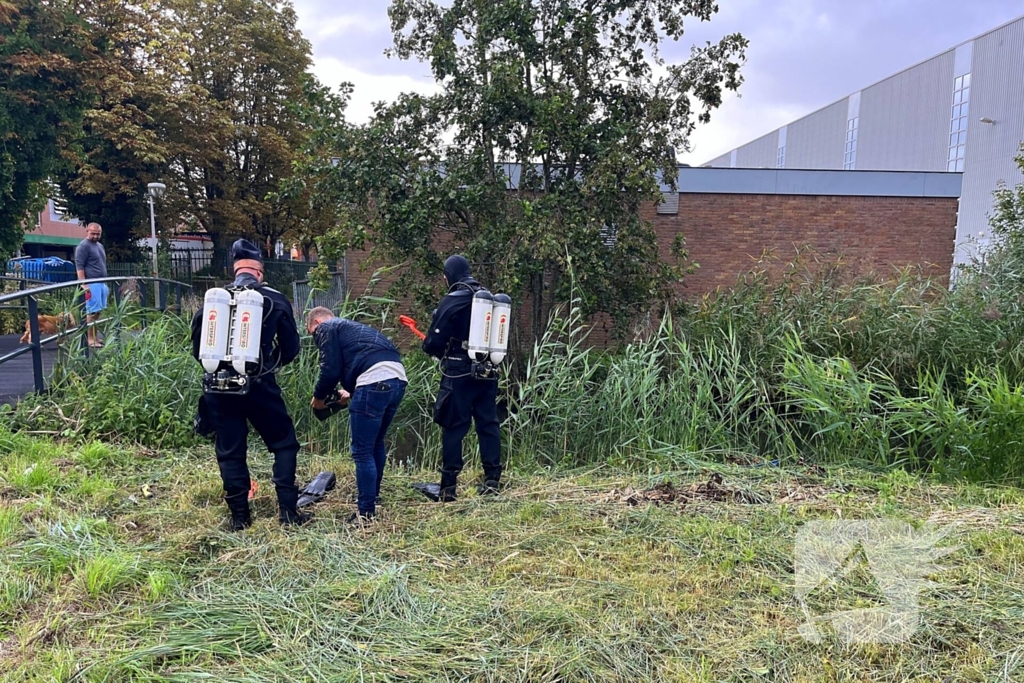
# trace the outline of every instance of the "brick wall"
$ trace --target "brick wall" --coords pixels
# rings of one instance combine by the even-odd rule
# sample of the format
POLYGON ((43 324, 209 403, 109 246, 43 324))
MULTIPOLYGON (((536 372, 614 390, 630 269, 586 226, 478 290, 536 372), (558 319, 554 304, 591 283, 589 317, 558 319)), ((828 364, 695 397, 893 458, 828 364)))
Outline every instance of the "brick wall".
POLYGON ((346 256, 346 278, 348 290, 354 298, 368 294, 375 296, 383 296, 396 277, 392 274, 380 274, 377 281, 371 286, 371 281, 376 270, 380 268, 381 264, 371 259, 369 254, 370 246, 363 250, 349 250, 346 256))
POLYGON ((701 266, 683 285, 685 296, 698 296, 735 283, 737 277, 755 267, 758 259, 766 252, 780 268, 795 257, 798 249, 806 249, 830 259, 841 257, 860 272, 888 276, 897 268, 917 265, 939 280, 947 283, 953 260, 958 201, 954 198, 905 198, 822 196, 682 194, 677 215, 653 215, 662 255, 668 258, 675 235, 683 233, 690 258, 701 266))
MULTIPOLYGON (((958 205, 956 198, 909 198, 719 194, 681 194, 678 214, 656 214, 653 205, 644 212, 653 223, 663 259, 670 260, 673 241, 682 232, 690 258, 701 266, 695 273, 686 277, 681 290, 683 297, 694 298, 734 284, 738 278, 757 266, 757 261, 765 254, 771 257, 769 272, 786 266, 801 249, 833 262, 840 256, 858 272, 892 276, 895 267, 918 266, 945 284, 952 266, 958 205)), ((365 252, 350 251, 348 258, 348 282, 354 296, 363 293, 374 267, 365 252)), ((612 321, 604 315, 593 318, 590 340, 599 347, 607 344, 612 338, 612 321)), ((411 311, 411 302, 402 302, 400 312, 411 311)), ((529 326, 529 321, 522 317, 521 325, 529 326)), ((423 320, 420 326, 423 330, 430 320, 423 320)), ((383 285, 375 293, 382 293, 383 285)))
MULTIPOLYGON (((383 297, 389 295, 388 289, 394 282, 397 276, 397 272, 378 274, 376 282, 372 283, 375 271, 381 267, 380 263, 370 257, 371 247, 368 243, 364 250, 349 250, 346 256, 347 282, 348 292, 353 299, 366 295, 383 297)), ((390 336, 393 342, 403 350, 418 348, 421 342, 412 332, 397 323, 398 316, 403 314, 412 316, 416 320, 418 329, 426 333, 430 322, 429 313, 419 309, 415 305, 411 296, 400 297, 393 309, 391 324, 397 329, 390 336)), ((439 282, 442 276, 438 275, 439 282)))

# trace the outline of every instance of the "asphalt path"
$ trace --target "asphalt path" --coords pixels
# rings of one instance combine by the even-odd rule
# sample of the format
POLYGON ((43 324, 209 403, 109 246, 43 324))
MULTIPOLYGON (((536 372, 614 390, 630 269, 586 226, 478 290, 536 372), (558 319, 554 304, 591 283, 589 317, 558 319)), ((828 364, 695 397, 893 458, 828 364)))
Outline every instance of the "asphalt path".
MULTIPOLYGON (((35 390, 32 359, 32 353, 29 352, 0 365, 0 403, 7 404, 14 404, 21 397, 35 390)), ((47 384, 57 357, 58 347, 56 339, 43 346, 42 353, 42 362, 44 378, 47 384)), ((22 347, 29 345, 19 343, 20 334, 0 335, 0 357, 22 347)))

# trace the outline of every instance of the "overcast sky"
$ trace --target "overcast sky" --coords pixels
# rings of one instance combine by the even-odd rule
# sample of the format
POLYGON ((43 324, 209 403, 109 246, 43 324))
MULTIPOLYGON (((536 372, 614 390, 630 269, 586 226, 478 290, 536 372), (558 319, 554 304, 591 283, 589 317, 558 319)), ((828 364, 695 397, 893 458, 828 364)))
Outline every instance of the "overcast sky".
MULTIPOLYGON (((751 42, 739 97, 728 93, 722 107, 712 114, 712 123, 699 127, 691 140, 693 152, 679 155, 679 161, 697 165, 903 69, 1024 14, 1022 0, 719 0, 720 11, 710 23, 693 24, 682 41, 665 48, 669 60, 684 60, 691 45, 716 40, 727 33, 740 32, 751 42)), ((303 33, 312 42, 317 77, 331 86, 350 80, 356 87, 347 118, 360 122, 369 118, 372 101, 390 100, 402 91, 430 92, 434 87, 427 65, 385 58, 383 52, 391 43, 386 0, 294 0, 303 33)))

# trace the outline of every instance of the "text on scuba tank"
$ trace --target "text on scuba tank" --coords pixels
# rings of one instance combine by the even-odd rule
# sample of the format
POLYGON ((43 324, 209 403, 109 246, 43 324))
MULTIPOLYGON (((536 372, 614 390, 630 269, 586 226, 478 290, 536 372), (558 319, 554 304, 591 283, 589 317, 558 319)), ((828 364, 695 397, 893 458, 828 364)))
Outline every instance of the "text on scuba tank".
POLYGON ((239 346, 246 348, 249 346, 250 323, 251 317, 251 313, 247 311, 241 315, 241 323, 239 339, 239 346))
POLYGON ((211 310, 208 317, 207 331, 206 346, 211 347, 215 345, 217 325, 217 314, 216 310, 211 310))
POLYGON ((507 316, 503 314, 499 316, 499 321, 498 336, 497 343, 500 345, 504 345, 505 341, 507 326, 507 316))

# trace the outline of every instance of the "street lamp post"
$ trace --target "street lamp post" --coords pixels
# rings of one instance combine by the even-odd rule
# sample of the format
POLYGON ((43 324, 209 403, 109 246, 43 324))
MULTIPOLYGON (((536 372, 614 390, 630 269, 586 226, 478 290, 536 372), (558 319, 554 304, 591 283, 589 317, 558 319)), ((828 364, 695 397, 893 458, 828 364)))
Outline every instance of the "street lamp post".
POLYGON ((166 188, 165 184, 157 182, 153 182, 148 184, 147 188, 149 197, 149 204, 151 220, 152 259, 153 273, 153 277, 158 277, 157 244, 155 226, 154 199, 162 196, 166 188))

